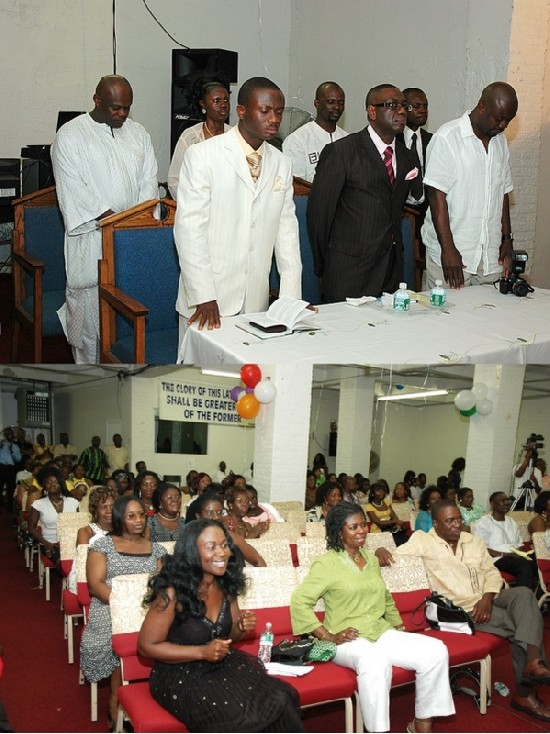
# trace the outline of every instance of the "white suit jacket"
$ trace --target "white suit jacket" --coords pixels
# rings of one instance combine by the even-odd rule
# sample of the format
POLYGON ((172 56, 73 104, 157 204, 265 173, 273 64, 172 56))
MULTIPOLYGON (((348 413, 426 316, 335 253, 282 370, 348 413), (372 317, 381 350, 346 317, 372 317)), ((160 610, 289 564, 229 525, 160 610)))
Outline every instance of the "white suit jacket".
POLYGON ((301 298, 301 263, 297 220, 295 215, 290 158, 267 143, 257 184, 253 182, 241 143, 233 130, 190 147, 185 154, 180 174, 177 196, 178 203, 174 230, 180 265, 180 283, 176 308, 184 317, 193 313, 197 304, 217 300, 221 316, 267 310, 269 295, 269 274, 274 251, 280 278, 280 294, 301 298))

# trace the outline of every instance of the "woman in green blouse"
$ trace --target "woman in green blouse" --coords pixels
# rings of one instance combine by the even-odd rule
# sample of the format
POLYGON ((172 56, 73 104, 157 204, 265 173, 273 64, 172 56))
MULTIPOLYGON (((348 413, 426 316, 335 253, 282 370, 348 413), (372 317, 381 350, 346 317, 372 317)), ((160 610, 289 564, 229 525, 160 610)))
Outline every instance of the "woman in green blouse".
POLYGON ((393 665, 416 671, 416 692, 415 717, 408 726, 408 731, 431 732, 432 716, 449 716, 455 712, 448 678, 448 654, 446 646, 440 641, 417 633, 408 634, 390 593, 385 586, 376 557, 364 548, 367 532, 367 521, 361 506, 343 501, 332 509, 326 519, 327 553, 314 561, 308 575, 292 595, 291 604, 292 625, 294 634, 313 634, 317 639, 334 641, 338 647, 334 663, 354 669, 358 675, 358 688, 362 717, 369 732, 389 731, 389 698, 393 665), (324 598, 325 610, 324 624, 320 623, 313 609, 319 598, 324 598))

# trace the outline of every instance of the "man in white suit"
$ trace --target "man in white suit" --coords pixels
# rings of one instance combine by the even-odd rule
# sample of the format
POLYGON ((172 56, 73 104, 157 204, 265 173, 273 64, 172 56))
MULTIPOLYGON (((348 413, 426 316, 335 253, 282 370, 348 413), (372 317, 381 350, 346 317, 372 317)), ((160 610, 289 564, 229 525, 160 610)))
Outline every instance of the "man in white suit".
POLYGON ((187 325, 198 322, 198 328, 220 328, 222 318, 240 313, 267 310, 269 294, 269 273, 274 252, 280 277, 280 294, 299 298, 301 294, 301 265, 298 229, 295 213, 290 159, 266 142, 276 135, 281 121, 285 102, 282 92, 274 83, 264 77, 255 77, 245 82, 239 91, 237 108, 238 124, 228 132, 190 147, 185 153, 178 184, 175 235, 180 264, 180 284, 176 308, 180 315, 180 350, 187 325), (260 157, 258 166, 252 159, 256 152, 260 157))

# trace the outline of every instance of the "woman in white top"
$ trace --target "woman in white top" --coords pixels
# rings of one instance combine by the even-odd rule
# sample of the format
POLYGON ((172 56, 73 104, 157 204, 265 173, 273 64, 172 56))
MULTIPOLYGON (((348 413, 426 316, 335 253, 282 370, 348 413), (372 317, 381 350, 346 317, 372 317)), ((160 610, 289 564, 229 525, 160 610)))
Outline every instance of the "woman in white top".
POLYGON ((42 476, 42 490, 41 497, 33 502, 29 512, 28 523, 28 532, 34 539, 44 547, 45 554, 57 564, 59 560, 58 523, 59 514, 63 512, 75 512, 79 510, 78 500, 70 497, 61 471, 53 466, 45 470, 42 476), (41 530, 37 527, 40 522, 41 530))
POLYGON ((181 135, 175 147, 168 175, 168 188, 173 199, 177 199, 177 190, 180 171, 185 152, 191 145, 198 143, 228 131, 231 127, 225 123, 229 115, 229 84, 220 78, 207 78, 201 77, 195 84, 191 93, 191 104, 195 108, 197 117, 203 118, 201 122, 185 130, 181 135))

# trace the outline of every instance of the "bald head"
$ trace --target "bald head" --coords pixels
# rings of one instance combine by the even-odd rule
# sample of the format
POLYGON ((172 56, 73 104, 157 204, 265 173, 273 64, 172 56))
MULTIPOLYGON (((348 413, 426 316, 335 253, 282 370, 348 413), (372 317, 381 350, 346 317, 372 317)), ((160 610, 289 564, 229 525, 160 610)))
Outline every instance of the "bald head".
POLYGON ((317 112, 316 119, 317 124, 327 132, 334 132, 336 125, 340 118, 345 108, 345 94, 341 87, 335 82, 328 81, 323 83, 316 89, 314 104, 317 112))
POLYGON ((481 96, 476 106, 470 114, 470 119, 474 133, 486 146, 490 139, 503 132, 517 113, 518 103, 516 92, 512 86, 504 82, 494 82, 483 89, 481 96))
POLYGON ((128 116, 133 100, 133 91, 131 86, 127 79, 118 75, 109 75, 101 78, 96 88, 96 91, 93 97, 95 108, 90 114, 96 122, 106 124, 113 128, 121 128, 128 116))

